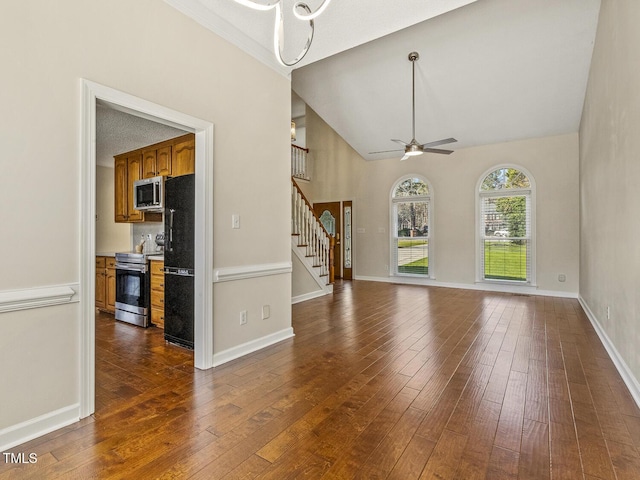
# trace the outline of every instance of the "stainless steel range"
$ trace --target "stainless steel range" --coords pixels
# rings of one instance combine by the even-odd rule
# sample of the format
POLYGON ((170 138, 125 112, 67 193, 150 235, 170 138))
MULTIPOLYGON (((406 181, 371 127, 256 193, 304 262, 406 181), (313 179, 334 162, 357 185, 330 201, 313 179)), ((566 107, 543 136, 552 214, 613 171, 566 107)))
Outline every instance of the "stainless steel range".
POLYGON ((116 253, 115 257, 116 281, 116 305, 115 318, 119 320, 146 328, 150 325, 150 274, 148 254, 140 253, 116 253))

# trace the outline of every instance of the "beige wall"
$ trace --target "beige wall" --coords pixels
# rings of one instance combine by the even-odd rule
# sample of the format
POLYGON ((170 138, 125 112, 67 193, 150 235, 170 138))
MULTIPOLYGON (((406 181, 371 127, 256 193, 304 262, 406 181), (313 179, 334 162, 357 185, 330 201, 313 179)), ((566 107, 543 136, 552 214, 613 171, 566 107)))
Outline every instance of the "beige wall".
POLYGON ((458 150, 450 156, 422 156, 402 162, 397 159, 366 162, 311 109, 307 107, 307 140, 314 163, 313 179, 306 190, 312 202, 354 199, 354 220, 356 229, 364 229, 365 233, 356 233, 354 255, 356 277, 388 278, 390 249, 390 192, 395 182, 404 175, 417 174, 427 177, 433 188, 433 265, 437 282, 474 286, 476 271, 475 246, 475 188, 482 174, 492 167, 503 164, 516 164, 528 170, 536 181, 536 208, 537 284, 539 290, 574 295, 578 293, 578 209, 578 134, 534 139, 458 150), (558 282, 558 274, 566 274, 566 283, 558 282))
POLYGON ((300 297, 322 291, 321 290, 317 283, 307 268, 296 255, 292 255, 292 300, 296 300, 297 297, 300 297))
MULTIPOLYGON (((74 285, 80 282, 80 197, 80 137, 81 77, 214 123, 214 268, 290 261, 290 167, 289 162, 290 82, 159 0, 128 1, 68 0, 64 2, 22 1, 4 2, 0 22, 0 61, 6 74, 2 76, 0 126, 2 145, 0 188, 2 236, 0 240, 1 264, 0 291, 51 285, 74 285), (231 213, 241 215, 241 230, 231 230, 231 213)), ((0 364, 4 366, 0 430, 79 402, 78 390, 80 308, 76 304, 0 314, 0 364)), ((214 354, 290 326, 291 277, 286 274, 269 277, 269 287, 254 295, 263 282, 253 279, 214 285, 214 354), (254 311, 262 304, 271 304, 271 320, 252 321, 254 311), (249 323, 240 331, 238 314, 241 308, 250 311, 249 323)))
POLYGON ((132 224, 120 223, 115 223, 114 185, 115 187, 114 169, 97 165, 96 170, 96 242, 95 251, 98 253, 107 253, 130 250, 131 246, 131 236, 132 224))
POLYGON ((640 162, 637 155, 640 149, 640 64, 636 55, 640 41, 640 3, 635 0, 602 0, 600 15, 580 133, 581 250, 580 269, 580 295, 631 371, 637 382, 640 377, 640 225, 637 212, 640 205, 640 162), (607 306, 611 317, 607 320, 607 306))

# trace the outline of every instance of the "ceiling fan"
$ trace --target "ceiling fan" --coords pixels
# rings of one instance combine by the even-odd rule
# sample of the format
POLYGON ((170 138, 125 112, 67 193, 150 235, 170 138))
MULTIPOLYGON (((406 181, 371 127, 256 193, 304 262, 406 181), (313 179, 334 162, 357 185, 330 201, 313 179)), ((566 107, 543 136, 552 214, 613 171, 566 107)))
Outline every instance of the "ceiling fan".
MULTIPOLYGON (((405 155, 401 159, 402 162, 412 156, 422 155, 424 153, 450 154, 454 152, 451 150, 432 148, 436 146, 456 142, 456 138, 449 138, 423 144, 418 143, 415 138, 415 63, 419 58, 418 52, 410 52, 408 58, 412 63, 412 139, 409 143, 396 139, 391 139, 391 141, 401 144, 404 148, 405 155)), ((370 154, 387 153, 401 151, 403 150, 389 150, 385 151, 370 152, 370 154)))

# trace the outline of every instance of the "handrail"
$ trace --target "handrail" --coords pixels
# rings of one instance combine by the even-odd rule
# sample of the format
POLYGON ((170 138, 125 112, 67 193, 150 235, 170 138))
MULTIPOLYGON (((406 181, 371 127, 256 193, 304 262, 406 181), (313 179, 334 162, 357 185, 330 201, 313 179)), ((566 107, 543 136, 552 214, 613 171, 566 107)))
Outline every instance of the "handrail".
POLYGON ((309 153, 309 149, 307 148, 301 147, 297 145, 293 144, 291 144, 292 147, 303 151, 306 153, 309 153))
POLYGON ((334 250, 336 242, 335 238, 329 234, 313 209, 312 205, 306 197, 293 177, 292 178, 292 234, 298 236, 298 246, 305 246, 307 257, 314 257, 314 262, 320 269, 321 274, 329 276, 329 283, 333 283, 335 275, 334 260, 334 250))
POLYGON ((309 209, 314 215, 320 226, 326 235, 327 236, 335 242, 335 240, 329 233, 324 226, 315 212, 312 205, 306 197, 302 191, 294 178, 292 176, 292 181, 298 192, 299 193, 309 209))

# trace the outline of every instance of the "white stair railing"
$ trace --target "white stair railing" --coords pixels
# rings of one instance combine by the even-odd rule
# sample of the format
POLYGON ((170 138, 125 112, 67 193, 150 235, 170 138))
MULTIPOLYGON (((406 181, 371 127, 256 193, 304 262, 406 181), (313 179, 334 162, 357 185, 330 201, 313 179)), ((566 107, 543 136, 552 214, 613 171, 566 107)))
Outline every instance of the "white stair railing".
POLYGON ((292 144, 291 147, 291 167, 292 171, 291 173, 292 177, 305 180, 310 180, 307 157, 309 150, 292 144))
POLYGON ((327 276, 327 283, 334 283, 334 262, 333 253, 335 242, 334 238, 327 232, 322 224, 317 217, 310 204, 293 179, 292 180, 292 234, 298 238, 297 245, 306 249, 306 257, 313 259, 313 266, 320 268, 320 276, 327 276))

